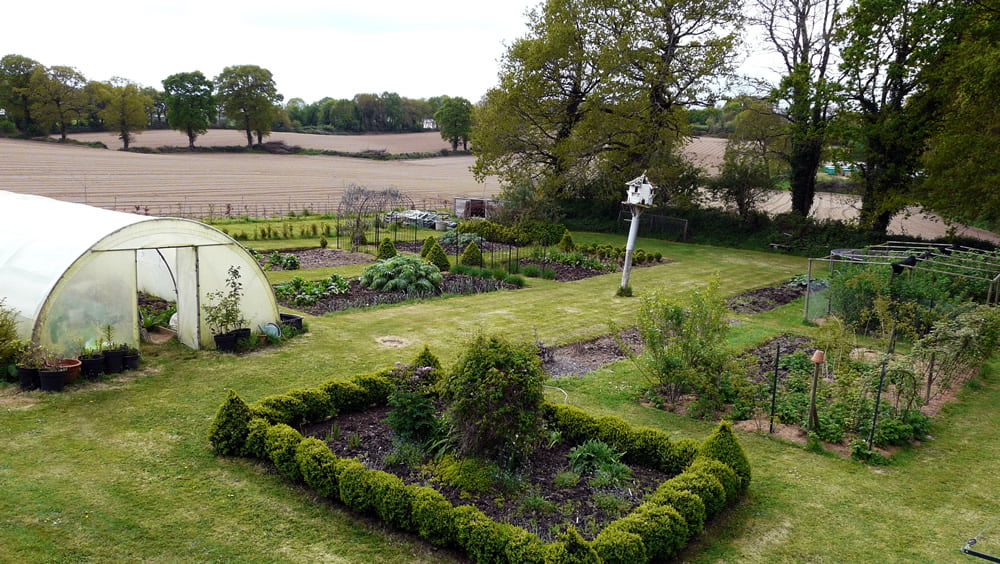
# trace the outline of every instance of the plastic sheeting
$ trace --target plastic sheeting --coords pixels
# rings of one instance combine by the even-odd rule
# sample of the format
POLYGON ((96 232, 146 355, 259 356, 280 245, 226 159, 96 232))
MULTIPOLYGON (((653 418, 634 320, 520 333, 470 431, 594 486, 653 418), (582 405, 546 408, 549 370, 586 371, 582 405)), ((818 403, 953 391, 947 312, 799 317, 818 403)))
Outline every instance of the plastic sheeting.
POLYGON ((252 328, 279 320, 273 293, 262 270, 239 244, 215 228, 187 219, 149 217, 118 212, 31 195, 0 191, 0 297, 6 298, 6 305, 18 311, 18 333, 66 356, 76 353, 81 343, 95 344, 107 325, 112 327, 115 342, 137 345, 139 333, 137 294, 138 290, 177 303, 179 323, 178 339, 194 348, 215 346, 202 312, 208 295, 224 287, 229 266, 239 267, 243 285, 242 312, 252 328))

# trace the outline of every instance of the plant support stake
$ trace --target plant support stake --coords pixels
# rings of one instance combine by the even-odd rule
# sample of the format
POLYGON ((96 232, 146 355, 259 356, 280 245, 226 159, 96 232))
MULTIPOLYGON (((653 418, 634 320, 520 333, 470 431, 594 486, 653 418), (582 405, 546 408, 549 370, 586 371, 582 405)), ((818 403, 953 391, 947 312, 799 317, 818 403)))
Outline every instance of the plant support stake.
POLYGON ((773 428, 774 416, 776 408, 776 391, 778 382, 780 355, 780 343, 777 347, 776 352, 774 370, 774 375, 772 389, 771 407, 770 412, 769 429, 769 433, 773 435, 773 428))

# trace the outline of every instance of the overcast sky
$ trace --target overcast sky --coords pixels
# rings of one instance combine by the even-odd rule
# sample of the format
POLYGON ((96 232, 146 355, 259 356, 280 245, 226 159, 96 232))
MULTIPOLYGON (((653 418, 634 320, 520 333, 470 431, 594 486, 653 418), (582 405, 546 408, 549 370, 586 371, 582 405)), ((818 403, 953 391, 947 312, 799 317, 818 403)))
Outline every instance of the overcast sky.
POLYGON ((162 80, 171 74, 199 70, 212 79, 228 65, 254 64, 270 70, 285 101, 298 96, 310 104, 324 97, 351 98, 356 94, 390 92, 417 99, 441 95, 461 96, 475 103, 497 82, 498 63, 507 45, 527 33, 525 12, 543 0, 423 0, 301 0, 290 2, 251 0, 173 0, 165 2, 50 0, 40 3, 7 1, 0 15, 0 56, 17 53, 49 65, 75 66, 89 80, 107 81, 115 75, 162 90, 162 80))
POLYGON ((359 93, 395 92, 407 98, 427 98, 438 95, 461 96, 475 102, 497 82, 498 63, 506 44, 526 34, 526 10, 538 2, 526 0, 475 1, 463 0, 353 0, 301 0, 290 2, 251 0, 176 0, 163 2, 51 0, 42 2, 6 2, 0 16, 0 56, 16 53, 49 65, 75 66, 89 80, 104 81, 116 75, 162 90, 162 79, 174 73, 199 70, 212 79, 226 66, 252 64, 269 69, 284 100, 297 97, 311 103, 325 97, 350 98, 359 93))

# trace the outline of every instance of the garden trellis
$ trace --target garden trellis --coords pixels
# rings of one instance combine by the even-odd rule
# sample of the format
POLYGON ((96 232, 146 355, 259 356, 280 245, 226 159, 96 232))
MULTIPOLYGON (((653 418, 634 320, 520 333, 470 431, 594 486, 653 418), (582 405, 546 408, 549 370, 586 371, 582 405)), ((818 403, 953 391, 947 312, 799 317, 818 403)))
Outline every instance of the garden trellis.
POLYGON ((981 284, 985 290, 977 301, 992 304, 1000 303, 1000 253, 958 245, 930 243, 890 241, 862 249, 835 249, 828 256, 820 258, 810 258, 807 275, 807 290, 804 308, 804 318, 808 320, 831 313, 831 302, 825 295, 827 286, 813 283, 818 279, 813 263, 827 263, 831 277, 838 268, 864 267, 869 268, 882 268, 894 275, 912 276, 918 273, 930 273, 981 284))

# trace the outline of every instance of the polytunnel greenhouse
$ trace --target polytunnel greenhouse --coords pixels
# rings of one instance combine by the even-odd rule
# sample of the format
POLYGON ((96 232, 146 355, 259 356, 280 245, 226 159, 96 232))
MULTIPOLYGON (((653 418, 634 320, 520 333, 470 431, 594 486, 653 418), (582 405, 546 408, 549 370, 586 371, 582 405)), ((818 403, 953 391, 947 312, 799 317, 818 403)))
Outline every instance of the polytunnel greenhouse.
POLYGON ((176 303, 178 340, 193 348, 213 348, 213 337, 205 319, 203 306, 212 303, 210 296, 217 291, 227 292, 226 281, 230 267, 238 267, 244 292, 239 307, 250 328, 257 328, 279 319, 275 298, 262 269, 236 241, 213 227, 188 219, 141 216, 31 195, 0 191, 0 298, 6 299, 6 306, 16 311, 20 338, 30 339, 57 353, 76 353, 82 344, 93 345, 110 324, 116 343, 137 346, 139 338, 138 292, 176 303))

